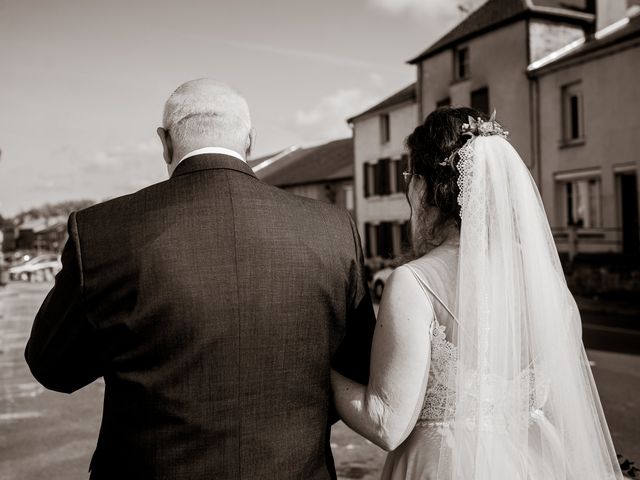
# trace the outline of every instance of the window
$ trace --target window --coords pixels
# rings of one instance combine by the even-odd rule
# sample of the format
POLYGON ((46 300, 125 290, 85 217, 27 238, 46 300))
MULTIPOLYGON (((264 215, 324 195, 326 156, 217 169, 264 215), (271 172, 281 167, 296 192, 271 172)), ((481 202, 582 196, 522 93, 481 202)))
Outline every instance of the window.
POLYGON ((451 101, 450 97, 448 97, 438 101, 436 104, 436 108, 444 107, 449 106, 451 105, 451 101))
POLYGON ((390 114, 386 113, 379 116, 380 128, 380 136, 382 144, 389 142, 390 138, 390 122, 389 115, 390 114))
POLYGON ((485 87, 476 90, 471 93, 471 107, 481 112, 488 114, 490 109, 489 104, 489 91, 487 87, 485 87))
POLYGON ((364 227, 365 249, 365 254, 367 258, 377 257, 390 259, 402 254, 409 245, 409 222, 389 221, 385 221, 378 224, 365 223, 364 227))
POLYGON ((602 226, 601 209, 601 181, 599 177, 595 178, 578 179, 566 182, 564 187, 565 193, 565 224, 568 226, 575 226, 581 228, 598 228, 602 226))
POLYGON ((388 158, 384 158, 379 160, 373 167, 373 195, 383 196, 391 194, 391 188, 389 170, 391 160, 388 158))
POLYGON ((584 137, 583 112, 583 98, 580 83, 576 83, 562 87, 562 93, 563 137, 563 143, 568 144, 581 141, 584 137))
POLYGON ((455 52, 455 80, 463 80, 469 78, 469 51, 468 47, 459 47, 455 52))
POLYGON ((406 154, 400 159, 381 158, 375 164, 371 163, 363 163, 363 191, 365 199, 372 196, 384 196, 404 192, 404 181, 402 173, 407 167, 408 158, 406 154))
POLYGON ((365 162, 364 164, 363 162, 363 194, 364 198, 365 198, 369 197, 370 193, 369 186, 370 186, 369 175, 369 163, 365 162))
POLYGON ((375 174, 375 186, 374 195, 389 195, 391 192, 390 177, 389 173, 390 159, 388 158, 380 159, 376 165, 375 174))

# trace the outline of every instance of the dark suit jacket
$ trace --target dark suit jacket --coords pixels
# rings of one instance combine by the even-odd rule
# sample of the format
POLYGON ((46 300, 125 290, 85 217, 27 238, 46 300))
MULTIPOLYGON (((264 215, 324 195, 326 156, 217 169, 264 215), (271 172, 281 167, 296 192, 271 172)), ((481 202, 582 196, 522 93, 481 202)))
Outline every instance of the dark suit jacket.
POLYGON ((245 163, 226 155, 200 155, 181 162, 170 180, 70 215, 69 238, 62 255, 63 268, 35 320, 25 354, 33 375, 48 389, 71 393, 103 375, 105 382, 103 421, 91 466, 93 479, 278 479, 282 478, 325 479, 335 476, 329 445, 330 361, 340 372, 366 383, 374 316, 363 273, 363 257, 356 228, 348 213, 329 205, 292 195, 259 181, 245 163))

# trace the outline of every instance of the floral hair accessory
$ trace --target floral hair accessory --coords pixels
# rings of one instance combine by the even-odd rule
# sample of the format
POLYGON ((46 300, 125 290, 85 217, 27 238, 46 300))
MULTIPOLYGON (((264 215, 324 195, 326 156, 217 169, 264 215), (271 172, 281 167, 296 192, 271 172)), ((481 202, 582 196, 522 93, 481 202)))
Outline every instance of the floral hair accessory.
MULTIPOLYGON (((501 125, 495 120, 496 116, 496 110, 494 110, 489 120, 484 122, 479 116, 476 120, 470 116, 468 118, 468 123, 462 124, 462 134, 470 137, 460 151, 474 138, 478 136, 487 136, 496 135, 506 139, 508 138, 509 132, 503 129, 501 125)), ((456 150, 446 159, 438 164, 442 166, 449 166, 453 168, 455 167, 455 158, 459 151, 460 150, 456 150)))
POLYGON ((479 116, 476 120, 469 116, 469 122, 462 125, 462 129, 463 135, 484 136, 498 135, 506 139, 510 133, 504 130, 500 124, 495 120, 496 116, 496 110, 494 110, 489 120, 484 122, 479 116))

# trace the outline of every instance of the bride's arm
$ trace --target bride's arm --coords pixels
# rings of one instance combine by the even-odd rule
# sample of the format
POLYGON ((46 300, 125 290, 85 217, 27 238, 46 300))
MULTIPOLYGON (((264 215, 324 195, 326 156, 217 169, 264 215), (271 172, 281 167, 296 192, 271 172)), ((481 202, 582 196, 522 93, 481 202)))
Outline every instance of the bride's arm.
POLYGON ((381 303, 372 344, 370 380, 367 386, 360 385, 332 370, 332 383, 337 411, 344 422, 354 430, 382 448, 389 451, 394 449, 405 440, 413 428, 420 412, 427 383, 430 359, 430 326, 433 319, 433 311, 411 272, 402 267, 395 270, 388 280, 381 303))

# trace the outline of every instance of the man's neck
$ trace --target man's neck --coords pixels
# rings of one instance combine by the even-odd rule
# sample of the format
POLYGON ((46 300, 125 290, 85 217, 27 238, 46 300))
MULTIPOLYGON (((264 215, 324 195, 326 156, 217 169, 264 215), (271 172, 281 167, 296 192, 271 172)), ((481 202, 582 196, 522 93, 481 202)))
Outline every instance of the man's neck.
POLYGON ((197 155, 206 154, 221 154, 231 156, 239 159, 246 162, 245 157, 236 150, 224 147, 206 146, 191 150, 183 154, 180 159, 176 164, 176 166, 186 159, 197 155))

